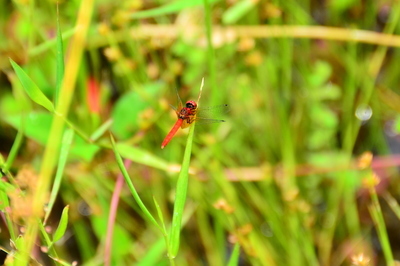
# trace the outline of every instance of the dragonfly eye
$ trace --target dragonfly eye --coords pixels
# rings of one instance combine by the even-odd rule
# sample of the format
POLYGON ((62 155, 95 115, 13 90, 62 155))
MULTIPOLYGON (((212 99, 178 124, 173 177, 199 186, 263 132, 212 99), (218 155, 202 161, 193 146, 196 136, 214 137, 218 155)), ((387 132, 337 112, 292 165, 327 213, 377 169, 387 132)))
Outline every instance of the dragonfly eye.
POLYGON ((186 108, 188 108, 192 110, 197 108, 197 104, 193 101, 190 101, 186 102, 186 108))

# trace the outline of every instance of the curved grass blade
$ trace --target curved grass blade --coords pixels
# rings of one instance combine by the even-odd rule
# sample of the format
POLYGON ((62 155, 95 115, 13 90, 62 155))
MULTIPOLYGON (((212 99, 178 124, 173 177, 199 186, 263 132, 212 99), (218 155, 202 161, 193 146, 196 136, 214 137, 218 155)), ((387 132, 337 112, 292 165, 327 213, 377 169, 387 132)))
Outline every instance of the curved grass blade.
POLYGON ((112 146, 117 163, 120 169, 132 195, 147 219, 157 227, 160 231, 164 231, 163 230, 149 211, 142 201, 135 188, 124 166, 124 164, 120 155, 117 149, 117 146, 112 135, 110 133, 110 137, 112 145, 112 146))
POLYGON ((67 205, 63 210, 61 217, 60 222, 53 236, 53 242, 56 242, 61 239, 63 235, 64 235, 67 228, 68 221, 68 217, 69 205, 67 205))
POLYGON ((174 258, 177 254, 179 249, 180 241, 180 233, 183 214, 186 199, 188 183, 190 161, 193 139, 194 134, 195 122, 190 128, 187 142, 182 164, 181 170, 178 178, 176 192, 176 197, 174 205, 174 209, 173 213, 172 224, 170 232, 169 247, 168 254, 170 258, 174 258))
POLYGON ((9 61, 10 59, 11 64, 21 83, 26 92, 33 101, 42 106, 51 112, 55 111, 54 110, 54 106, 51 101, 47 98, 39 88, 25 72, 19 65, 10 58, 9 61))
POLYGON ((118 143, 117 142, 116 147, 120 155, 133 161, 134 162, 150 166, 156 168, 164 170, 169 170, 169 166, 168 163, 156 156, 149 152, 139 148, 134 147, 131 145, 124 143, 118 143))

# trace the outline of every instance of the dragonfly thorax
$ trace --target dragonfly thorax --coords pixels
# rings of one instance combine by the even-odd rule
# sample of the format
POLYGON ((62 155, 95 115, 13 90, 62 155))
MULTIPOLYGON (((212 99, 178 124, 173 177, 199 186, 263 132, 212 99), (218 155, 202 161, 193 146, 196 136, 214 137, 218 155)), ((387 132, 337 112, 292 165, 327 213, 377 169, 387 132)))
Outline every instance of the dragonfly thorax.
POLYGON ((191 109, 187 107, 185 107, 181 109, 178 113, 178 117, 179 119, 188 120, 188 119, 193 117, 196 113, 196 110, 195 109, 191 109))

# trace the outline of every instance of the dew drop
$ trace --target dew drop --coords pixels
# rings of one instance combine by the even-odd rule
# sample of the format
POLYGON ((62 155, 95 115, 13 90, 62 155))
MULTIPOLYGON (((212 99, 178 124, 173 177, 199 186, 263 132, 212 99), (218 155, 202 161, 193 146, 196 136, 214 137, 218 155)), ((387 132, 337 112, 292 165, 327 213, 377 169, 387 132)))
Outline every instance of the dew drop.
POLYGON ((366 121, 370 119, 371 118, 373 113, 371 107, 367 105, 361 105, 357 107, 355 114, 358 119, 362 121, 366 121))

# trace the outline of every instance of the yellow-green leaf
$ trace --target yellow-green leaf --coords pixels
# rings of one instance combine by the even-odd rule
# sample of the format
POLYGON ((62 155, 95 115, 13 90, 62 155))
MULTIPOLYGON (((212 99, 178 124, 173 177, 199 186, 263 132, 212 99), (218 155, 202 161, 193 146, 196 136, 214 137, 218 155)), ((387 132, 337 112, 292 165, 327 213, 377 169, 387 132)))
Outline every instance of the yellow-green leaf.
POLYGON ((54 110, 54 106, 52 102, 47 98, 39 88, 33 81, 18 64, 11 59, 10 60, 11 64, 23 87, 26 92, 33 101, 42 106, 51 112, 55 111, 54 110))
POLYGON ((60 222, 53 236, 53 242, 56 242, 61 239, 63 235, 64 235, 67 228, 68 221, 68 217, 69 205, 67 205, 63 210, 61 217, 60 222))

